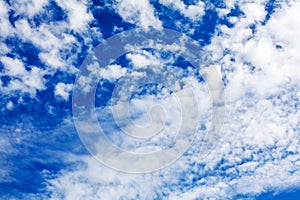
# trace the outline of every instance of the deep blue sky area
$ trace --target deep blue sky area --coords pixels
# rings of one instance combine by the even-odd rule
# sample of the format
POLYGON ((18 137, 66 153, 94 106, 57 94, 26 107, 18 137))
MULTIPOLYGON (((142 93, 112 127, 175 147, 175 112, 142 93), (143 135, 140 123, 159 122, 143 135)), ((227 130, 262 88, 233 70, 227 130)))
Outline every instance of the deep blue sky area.
POLYGON ((275 195, 272 193, 262 194, 262 195, 257 197, 257 200, 272 200, 274 199, 279 200, 283 200, 298 199, 300 196, 300 190, 294 190, 290 191, 282 192, 280 193, 275 195))

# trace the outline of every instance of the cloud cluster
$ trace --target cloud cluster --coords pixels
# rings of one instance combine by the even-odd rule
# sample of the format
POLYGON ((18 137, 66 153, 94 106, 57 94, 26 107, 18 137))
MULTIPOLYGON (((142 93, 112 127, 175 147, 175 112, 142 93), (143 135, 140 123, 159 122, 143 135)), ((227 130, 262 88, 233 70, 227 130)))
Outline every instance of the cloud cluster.
MULTIPOLYGON (((91 49, 93 38, 101 39, 101 32, 95 28, 89 28, 89 24, 94 20, 92 13, 89 11, 88 2, 84 1, 71 0, 67 2, 65 1, 13 1, 9 3, 1 2, 1 20, 0 24, 1 28, 1 41, 14 40, 18 40, 23 44, 27 44, 22 48, 26 48, 30 43, 36 52, 27 52, 27 55, 21 55, 15 51, 18 47, 6 42, 1 42, 1 63, 6 67, 1 76, 9 76, 12 80, 5 84, 1 84, 1 90, 8 92, 15 92, 28 93, 34 96, 37 90, 43 90, 45 82, 43 78, 46 75, 52 76, 55 72, 60 71, 71 73, 76 73, 76 65, 78 56, 86 46, 91 49), (31 59, 40 60, 37 65, 27 64, 33 62, 31 59), (79 41, 76 34, 84 38, 84 41, 79 41), (60 15, 66 15, 66 21, 63 16, 59 20, 60 15), (35 54, 36 57, 29 57, 35 54)), ((23 49, 24 53, 28 50, 23 49)))
POLYGON ((119 14, 123 19, 124 20, 130 23, 135 24, 147 30, 150 26, 156 29, 161 29, 162 27, 162 22, 155 15, 155 11, 154 9, 148 0, 142 0, 138 1, 130 0, 118 0, 116 6, 115 4, 116 9, 119 14))
MULTIPOLYGON (((170 167, 155 173, 142 175, 129 175, 111 171, 100 165, 92 164, 93 158, 84 158, 87 165, 75 171, 63 172, 61 177, 51 181, 54 194, 65 194, 67 198, 73 188, 89 188, 88 193, 77 194, 82 197, 86 195, 95 198, 122 198, 125 191, 132 191, 127 194, 128 199, 139 198, 152 199, 156 197, 168 199, 184 199, 209 198, 224 199, 233 198, 237 195, 255 196, 267 191, 277 190, 279 191, 299 185, 299 138, 298 134, 299 128, 298 118, 299 94, 297 87, 299 80, 298 67, 300 63, 297 54, 300 50, 296 38, 299 34, 296 24, 300 24, 296 14, 300 4, 295 2, 288 4, 283 3, 272 16, 270 20, 266 21, 265 1, 255 2, 244 2, 239 1, 238 6, 244 15, 226 18, 234 25, 231 29, 225 25, 219 25, 210 45, 205 47, 205 53, 213 58, 214 65, 218 67, 222 73, 224 81, 227 99, 226 107, 227 115, 223 129, 223 136, 217 147, 205 158, 200 158, 201 152, 198 147, 201 142, 201 137, 197 138, 188 153, 170 167), (135 189, 120 187, 126 179, 126 184, 135 189), (106 170, 110 171, 108 182, 104 175, 106 170), (141 188, 147 188, 146 192, 141 190, 141 188), (106 191, 107 185, 111 185, 106 191), (91 177, 91 173, 96 175, 91 177), (68 187, 64 187, 67 183, 68 187)), ((138 55, 130 54, 129 57, 136 66, 142 68, 146 66, 150 58, 145 59, 144 55, 138 55)), ((231 1, 226 1, 227 11, 220 10, 220 15, 226 16, 236 4, 231 1)), ((182 10, 179 2, 176 8, 182 10)))
POLYGON ((172 1, 170 0, 160 0, 159 2, 160 4, 168 6, 175 10, 179 10, 184 16, 189 18, 193 21, 200 21, 205 12, 204 7, 205 6, 204 2, 200 1, 199 1, 194 5, 192 5, 186 6, 183 1, 179 0, 172 1))
MULTIPOLYGON (((169 112, 166 118, 167 125, 166 134, 143 143, 124 139, 111 116, 111 108, 120 105, 117 100, 107 107, 97 108, 98 117, 109 137, 118 146, 130 151, 145 152, 156 150, 156 144, 169 146, 173 133, 177 131, 179 106, 175 106, 177 100, 169 91, 160 86, 158 92, 139 90, 138 80, 149 73, 155 77, 166 77, 173 91, 180 92, 189 97, 184 87, 188 82, 198 91, 197 96, 200 115, 198 119, 200 123, 195 140, 186 153, 176 162, 167 168, 148 174, 128 174, 115 171, 99 163, 91 155, 80 155, 63 152, 64 162, 73 164, 64 168, 55 176, 43 175, 48 188, 38 197, 57 199, 195 199, 231 199, 237 197, 253 197, 268 191, 280 191, 299 186, 300 169, 299 106, 300 93, 299 88, 300 43, 297 38, 300 34, 298 13, 300 3, 296 1, 283 2, 269 14, 266 8, 268 2, 264 0, 254 1, 225 0, 223 8, 215 8, 220 18, 227 23, 217 24, 215 32, 208 45, 204 47, 203 55, 211 60, 208 64, 203 58, 203 66, 213 66, 218 68, 224 81, 226 97, 226 117, 219 142, 209 155, 203 158, 201 146, 208 128, 211 112, 209 95, 204 83, 195 74, 206 71, 191 68, 183 69, 175 67, 167 70, 166 66, 175 61, 172 57, 167 59, 157 54, 144 50, 129 53, 125 56, 131 67, 115 64, 99 69, 99 65, 92 65, 87 68, 108 82, 114 83, 123 76, 127 76, 127 84, 120 88, 120 99, 135 96, 129 103, 133 120, 129 120, 142 127, 151 123, 150 107, 159 103, 169 112), (145 148, 145 144, 152 148, 145 148)), ((30 43, 40 50, 39 57, 47 67, 31 66, 29 71, 25 60, 5 55, 12 50, 4 42, 0 42, 0 60, 3 66, 3 74, 12 78, 8 84, 1 79, 0 89, 7 94, 17 89, 34 95, 36 90, 44 90, 46 81, 42 78, 46 74, 51 74, 58 69, 72 73, 76 72, 73 62, 78 59, 76 47, 80 49, 81 45, 73 31, 85 37, 84 43, 90 43, 94 32, 101 36, 97 29, 91 34, 88 25, 93 19, 86 2, 69 1, 56 1, 57 5, 66 12, 67 20, 33 25, 32 17, 42 12, 49 2, 45 1, 25 3, 8 4, 0 1, 0 39, 13 36, 30 43), (19 15, 27 16, 16 20, 12 25, 9 19, 9 9, 20 5, 19 15), (74 51, 74 55, 63 57, 74 51), (27 6, 35 8, 29 11, 27 6)), ((151 1, 120 0, 112 5, 123 20, 148 30, 151 26, 158 30, 162 29, 162 22, 151 1)), ((186 6, 182 1, 159 0, 159 3, 179 12, 194 23, 201 20, 205 12, 205 5, 201 2, 186 6)), ((54 88, 54 93, 58 99, 67 100, 73 84, 59 82, 54 88)), ((119 107, 119 121, 123 129, 131 132, 136 127, 128 125, 128 116, 122 116, 123 110, 119 107)), ((13 151, 10 140, 0 136, 1 152, 13 151)), ((8 168, 1 165, 0 181, 11 181, 8 168)), ((91 79, 78 80, 88 93, 91 79)), ((152 121, 156 129, 161 124, 162 118, 158 112, 159 116, 152 121)), ((12 109, 14 104, 10 101, 4 105, 6 109, 12 109)), ((165 46, 160 48, 172 48, 180 51, 180 44, 176 46, 165 46)), ((95 128, 86 123, 86 129, 93 132, 95 128)), ((68 131, 76 132, 69 123, 68 131)), ((189 101, 186 97, 187 106, 189 101)))

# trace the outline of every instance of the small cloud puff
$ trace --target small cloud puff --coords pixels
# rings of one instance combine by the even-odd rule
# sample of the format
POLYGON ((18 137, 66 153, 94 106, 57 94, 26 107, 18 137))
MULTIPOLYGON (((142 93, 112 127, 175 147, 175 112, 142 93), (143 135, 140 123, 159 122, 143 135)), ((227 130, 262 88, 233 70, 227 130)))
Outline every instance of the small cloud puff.
POLYGON ((124 20, 130 23, 136 24, 137 25, 147 30, 151 27, 152 27, 159 30, 162 29, 162 23, 155 15, 154 9, 153 7, 148 0, 138 0, 140 1, 132 0, 118 0, 116 5, 115 6, 117 11, 123 19, 124 20))
POLYGON ((68 101, 70 95, 71 89, 72 91, 73 85, 71 84, 66 84, 61 82, 59 83, 55 86, 55 90, 54 92, 55 96, 60 97, 64 100, 67 101, 68 101))

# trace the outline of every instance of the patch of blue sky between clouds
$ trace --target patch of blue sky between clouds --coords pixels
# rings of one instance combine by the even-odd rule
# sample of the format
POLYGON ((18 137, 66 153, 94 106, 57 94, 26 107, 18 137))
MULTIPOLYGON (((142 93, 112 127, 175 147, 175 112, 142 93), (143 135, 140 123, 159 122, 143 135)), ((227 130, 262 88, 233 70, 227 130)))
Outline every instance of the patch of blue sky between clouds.
POLYGON ((299 75, 299 19, 297 12, 300 7, 296 1, 283 2, 277 1, 213 1, 209 2, 153 1, 139 1, 136 6, 134 1, 119 1, 108 3, 98 1, 88 2, 68 1, 34 1, 27 3, 12 1, 0 2, 0 21, 1 85, 1 145, 0 152, 1 158, 0 197, 10 198, 95 199, 180 199, 214 198, 218 199, 251 198, 270 191, 270 196, 261 198, 278 198, 274 194, 299 186, 300 169, 299 148, 299 102, 300 94, 298 89, 299 75), (71 114, 70 92, 76 70, 90 49, 102 36, 106 38, 117 32, 138 26, 146 28, 153 25, 158 29, 163 26, 184 32, 205 45, 205 51, 212 59, 221 72, 226 83, 227 109, 227 117, 223 128, 224 136, 215 150, 204 160, 198 158, 199 152, 197 141, 181 159, 169 168, 151 174, 135 175, 120 173, 102 166, 86 153, 70 120, 71 114), (186 12, 191 4, 202 10, 198 15, 190 15, 186 12), (12 70, 11 62, 21 71, 12 70), (141 13, 130 12, 138 7, 141 13), (35 74, 39 77, 31 81, 35 74), (105 8, 105 4, 113 6, 105 8), (14 81, 19 84, 10 85, 14 81))

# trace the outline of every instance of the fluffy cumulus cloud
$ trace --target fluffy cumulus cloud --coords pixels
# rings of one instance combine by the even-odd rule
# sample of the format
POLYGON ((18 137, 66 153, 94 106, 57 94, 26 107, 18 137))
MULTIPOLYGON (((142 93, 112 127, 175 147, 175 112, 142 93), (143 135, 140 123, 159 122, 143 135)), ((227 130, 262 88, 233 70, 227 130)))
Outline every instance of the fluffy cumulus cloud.
MULTIPOLYGON (((165 148, 170 147, 179 129, 190 130, 189 122, 179 127, 181 122, 180 113, 185 105, 191 112, 197 110, 201 113, 196 119, 200 123, 192 144, 183 156, 166 168, 149 173, 133 174, 116 171, 97 161, 97 149, 92 149, 93 155, 72 151, 80 147, 74 145, 67 149, 60 147, 47 153, 47 157, 58 158, 66 165, 60 168, 50 167, 39 174, 45 187, 35 194, 29 192, 28 198, 73 199, 220 199, 253 198, 265 192, 278 192, 297 187, 300 183, 300 152, 299 121, 300 93, 298 85, 300 80, 300 43, 298 39, 300 33, 298 12, 300 8, 299 1, 284 1, 276 3, 272 11, 267 8, 270 3, 266 0, 248 1, 225 0, 220 7, 204 1, 196 1, 188 2, 179 0, 171 1, 167 0, 149 1, 118 0, 113 3, 109 14, 125 22, 130 23, 149 31, 150 26, 161 31, 164 17, 156 5, 162 5, 167 9, 178 12, 191 24, 191 29, 197 30, 198 24, 207 19, 205 13, 214 11, 219 17, 211 36, 203 49, 202 66, 208 67, 200 70, 185 63, 185 67, 177 58, 165 51, 182 52, 188 50, 180 42, 185 42, 184 38, 175 46, 156 46, 158 51, 143 49, 129 52, 120 60, 100 69, 98 62, 90 64, 84 73, 90 73, 93 77, 79 77, 78 84, 87 95, 94 77, 98 78, 101 89, 101 98, 107 101, 95 109, 100 124, 107 137, 114 145, 135 153, 154 152, 160 147, 165 148), (214 79, 207 75, 213 66, 222 76, 226 98, 226 113, 220 137, 209 154, 202 155, 204 139, 214 113, 209 96, 219 90, 209 91, 199 74, 203 73, 205 81, 211 81, 214 90, 214 79), (159 134, 143 142, 136 139, 129 139, 124 132, 136 132, 136 130, 160 131, 161 124, 166 127, 159 134), (188 86, 194 89, 198 106, 193 106, 188 86), (144 89, 144 79, 152 80, 153 85, 144 89), (152 109, 158 105, 164 108, 164 113, 152 109), (111 87, 119 85, 115 91, 110 91, 111 87), (169 87, 164 87, 162 83, 167 83, 169 87), (56 173, 51 175, 53 168, 56 173)), ((65 14, 65 20, 53 22, 42 22, 34 26, 34 16, 41 14, 50 2, 46 1, 13 2, 9 4, 0 1, 0 39, 11 36, 33 45, 38 49, 37 56, 43 64, 31 64, 19 55, 13 56, 14 49, 4 42, 0 43, 0 86, 2 95, 7 95, 14 91, 22 91, 34 97, 38 91, 47 89, 46 75, 51 76, 59 71, 63 71, 61 77, 76 73, 75 61, 83 44, 89 49, 93 37, 102 38, 98 29, 91 33, 89 25, 94 21, 87 1, 54 1, 65 14), (12 25, 9 19, 9 10, 19 6, 18 14, 24 17, 15 20, 12 25), (78 34, 85 38, 79 41, 78 34), (10 77, 8 82, 4 77, 10 77)), ((62 79, 55 82, 52 86, 55 103, 63 104, 70 100, 73 83, 62 79)), ((0 151, 6 161, 11 154, 16 154, 19 135, 16 139, 8 139, 6 130, 4 136, 0 136, 0 151)), ((53 130, 55 134, 66 136, 73 133, 77 137, 75 129, 68 114, 61 120, 66 124, 53 130)), ((1 164, 0 183, 15 182, 10 168, 1 164)), ((13 110, 17 103, 14 99, 3 102, 3 110, 13 110)), ((90 135, 95 131, 94 123, 85 122, 85 128, 90 135)), ((61 139, 54 138, 60 145, 65 146, 61 139)), ((195 120, 194 116, 187 115, 190 122, 195 120)), ((18 134, 22 129, 17 130, 10 134, 18 134)), ((199 32, 195 31, 195 39, 199 32)))
POLYGON ((24 64, 20 60, 7 57, 4 56, 0 58, 0 60, 4 66, 4 75, 8 76, 12 79, 8 85, 9 86, 3 87, 3 93, 9 94, 11 90, 12 91, 17 91, 17 90, 30 93, 32 95, 34 95, 38 89, 39 90, 44 89, 45 86, 43 76, 45 72, 42 70, 36 67, 31 68, 30 72, 26 70, 24 64))
POLYGON ((211 155, 215 165, 223 159, 221 166, 227 169, 228 174, 239 176, 231 181, 224 181, 243 194, 255 194, 274 189, 282 190, 299 184, 295 177, 300 174, 295 164, 299 159, 299 138, 298 134, 299 126, 297 119, 299 115, 298 108, 297 84, 300 78, 298 74, 299 59, 291 52, 299 52, 299 46, 294 46, 296 36, 300 34, 298 28, 288 28, 292 22, 298 24, 295 10, 299 7, 299 3, 292 2, 277 9, 269 21, 262 23, 257 23, 265 20, 266 14, 258 5, 248 3, 240 7, 245 11, 256 8, 256 12, 247 15, 235 22, 233 29, 225 26, 219 26, 217 35, 213 39, 211 45, 207 46, 207 50, 212 52, 212 56, 220 63, 220 68, 223 72, 226 81, 227 113, 228 119, 223 128, 225 135, 223 139, 227 141, 221 146, 223 157, 211 155), (288 29, 287 34, 283 36, 279 30, 283 31, 288 29), (253 183, 254 187, 246 187, 246 183, 253 183), (252 29, 253 25, 255 25, 255 30, 252 29))
POLYGON ((9 46, 1 42, 1 52, 3 56, 0 61, 5 67, 6 73, 1 75, 14 76, 19 76, 20 80, 10 81, 7 87, 3 87, 3 91, 19 91, 23 93, 35 93, 35 90, 42 90, 46 88, 42 87, 44 83, 43 76, 48 75, 52 76, 58 70, 70 73, 76 73, 76 68, 74 65, 77 61, 79 52, 80 54, 83 48, 91 48, 93 39, 101 40, 101 32, 95 28, 90 29, 89 24, 94 20, 93 16, 88 8, 88 2, 70 1, 34 1, 21 1, 1 2, 1 20, 0 24, 2 41, 9 40, 19 40, 22 44, 27 45, 22 47, 24 52, 29 44, 36 52, 29 52, 23 57, 15 51, 18 47, 9 42, 9 46), (32 60, 31 59, 42 61, 36 66, 29 64, 32 60), (85 38, 83 42, 79 42, 77 38, 73 32, 85 38), (4 56, 10 52, 10 57, 4 56), (62 18, 66 14, 66 21, 62 18), (29 57, 34 54, 38 57, 29 57))
MULTIPOLYGON (((82 196, 86 195, 101 198, 109 197, 117 199, 122 198, 126 190, 128 199, 136 198, 151 199, 155 198, 180 199, 212 198, 221 199, 233 198, 237 195, 247 195, 254 196, 270 190, 281 190, 299 185, 299 150, 298 121, 299 113, 295 107, 299 106, 299 92, 297 88, 299 77, 298 67, 300 63, 296 52, 300 52, 296 37, 300 35, 296 25, 300 23, 297 17, 297 11, 300 5, 299 3, 283 4, 275 12, 269 21, 263 23, 266 17, 265 2, 239 2, 240 9, 246 14, 234 20, 230 17, 234 25, 231 29, 224 25, 219 25, 210 45, 205 47, 206 53, 212 56, 223 75, 225 83, 227 116, 223 128, 223 136, 215 149, 206 158, 201 158, 197 145, 191 147, 189 156, 185 156, 169 168, 155 173, 143 175, 131 175, 113 172, 109 177, 110 182, 103 177, 102 170, 110 170, 100 165, 92 164, 94 158, 86 158, 86 165, 78 171, 70 172, 63 172, 61 177, 52 182, 51 187, 55 191, 59 191, 71 199, 71 189, 79 187, 83 191, 85 187, 89 192, 77 195, 82 196), (184 188, 183 183, 189 184, 192 188, 184 188), (96 169, 101 175, 91 177, 91 174, 97 174, 96 169), (129 185, 135 189, 131 190, 123 185, 129 185), (66 184, 70 185, 69 189, 62 186, 66 184), (141 193, 142 188, 148 188, 141 193), (83 181, 78 181, 81 176, 83 181), (110 185, 109 189, 105 190, 110 185)), ((144 68, 151 63, 154 66, 160 63, 146 54, 129 54, 128 58, 139 68, 144 68)), ((188 9, 181 1, 171 2, 164 1, 163 3, 171 5, 183 12, 188 9)), ((228 1, 228 10, 234 5, 228 1)), ((119 10, 123 9, 121 3, 119 10)))
POLYGON ((155 10, 154 9, 148 0, 135 1, 133 0, 119 0, 116 5, 116 9, 122 18, 126 21, 137 25, 143 28, 147 29, 150 27, 156 28, 157 29, 161 29, 162 27, 162 23, 157 17, 155 14, 155 10))
POLYGON ((2 37, 7 37, 10 33, 12 30, 12 28, 9 22, 8 17, 8 5, 4 2, 2 1, 0 4, 0 9, 1 23, 0 21, 1 32, 0 32, 2 37))
POLYGON ((200 20, 202 16, 203 16, 205 12, 204 7, 205 6, 204 2, 200 1, 193 5, 188 5, 187 7, 183 1, 179 0, 172 1, 170 0, 160 0, 159 2, 163 5, 169 6, 170 7, 175 10, 179 10, 183 15, 189 18, 194 21, 196 20, 200 20))
POLYGON ((70 28, 76 31, 80 31, 79 32, 86 30, 87 28, 88 23, 93 19, 92 13, 87 9, 87 1, 81 1, 73 0, 65 1, 60 0, 56 1, 60 7, 62 7, 67 12, 69 24, 70 28))
POLYGON ((18 15, 19 14, 23 14, 29 17, 32 17, 43 10, 44 6, 46 6, 49 2, 49 0, 43 0, 39 1, 35 0, 26 0, 24 1, 13 1, 13 5, 12 5, 15 11, 16 9, 18 15))
POLYGON ((56 179, 50 181, 51 185, 49 189, 52 193, 52 198, 55 199, 79 199, 83 198, 96 199, 136 199, 134 198, 143 199, 154 199, 158 197, 154 192, 156 185, 155 183, 159 183, 159 179, 157 179, 153 176, 149 174, 141 176, 142 175, 135 175, 120 173, 105 167, 101 166, 98 162, 93 159, 85 157, 80 157, 80 161, 85 163, 84 166, 76 171, 70 172, 66 171, 62 172, 63 176, 56 179))
POLYGON ((68 100, 69 98, 70 92, 72 89, 72 84, 65 84, 61 82, 59 83, 55 86, 55 92, 54 92, 56 96, 62 97, 64 100, 68 100))

